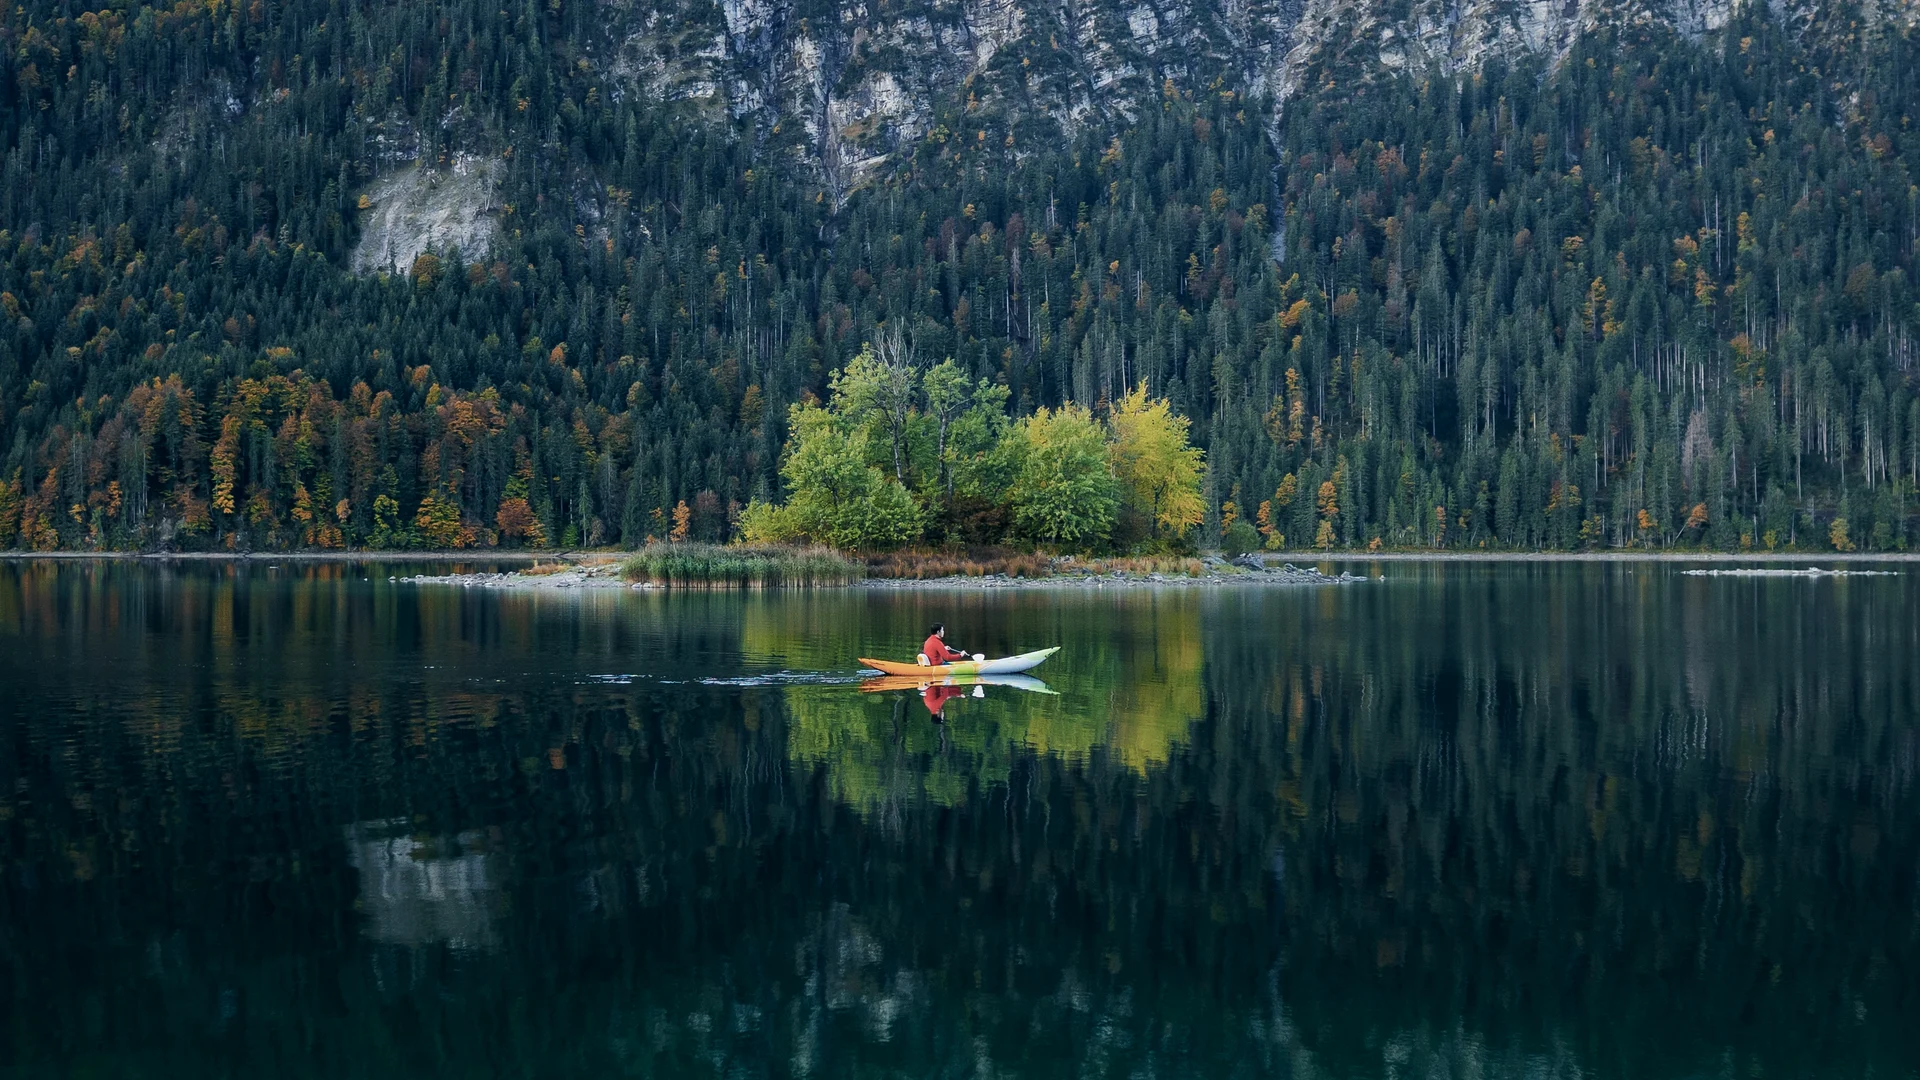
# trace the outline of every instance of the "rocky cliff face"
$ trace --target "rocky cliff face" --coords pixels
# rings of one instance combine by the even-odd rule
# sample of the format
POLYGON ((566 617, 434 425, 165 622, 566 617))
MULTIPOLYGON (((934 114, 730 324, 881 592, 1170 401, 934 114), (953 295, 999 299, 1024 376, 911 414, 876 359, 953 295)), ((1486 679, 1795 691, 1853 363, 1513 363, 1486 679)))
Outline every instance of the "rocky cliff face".
MULTIPOLYGON (((685 103, 720 120, 745 123, 767 151, 791 150, 837 204, 891 156, 928 138, 998 139, 1013 147, 1044 145, 1085 126, 1123 122, 1170 82, 1183 89, 1222 85, 1280 103, 1318 85, 1342 86, 1395 71, 1460 71, 1529 54, 1562 57, 1581 34, 1602 26, 1656 26, 1694 37, 1725 26, 1736 0, 849 0, 603 0, 596 12, 605 33, 589 44, 586 62, 605 72, 610 92, 685 103), (943 130, 942 116, 963 130, 943 130)), ((356 270, 405 269, 427 247, 485 248, 495 229, 484 166, 466 159, 454 170, 400 169, 370 191, 370 225, 353 259, 356 270)), ((1920 0, 1770 0, 1776 17, 1843 50, 1860 35, 1920 21, 1920 0)))
MULTIPOLYGON (((1657 26, 1693 38, 1723 28, 1741 4, 1733 0, 1406 0, 1402 3, 1356 4, 1349 0, 1310 0, 1306 14, 1292 27, 1289 51, 1271 82, 1283 99, 1302 88, 1303 75, 1320 63, 1347 63, 1387 70, 1431 66, 1448 71, 1471 70, 1493 59, 1514 59, 1529 53, 1563 57, 1581 34, 1603 27, 1657 26)), ((1770 0, 1771 14, 1806 35, 1835 38, 1842 44, 1853 35, 1892 25, 1913 26, 1920 11, 1917 0, 1864 0, 1856 4, 1803 0, 1770 0)))
POLYGON ((635 92, 697 102, 734 118, 754 117, 768 137, 796 141, 836 182, 850 183, 890 153, 934 131, 937 105, 965 103, 965 112, 996 137, 1047 139, 1094 119, 1127 114, 1170 78, 1184 84, 1225 73, 1255 92, 1278 90, 1308 0, 868 0, 840 5, 805 0, 668 0, 664 4, 626 3, 601 63, 635 92))
MULTIPOLYGON (((860 0, 843 4, 804 0, 619 0, 607 6, 613 35, 598 60, 633 92, 693 101, 735 118, 754 118, 768 137, 799 140, 835 183, 850 184, 885 156, 934 130, 936 104, 964 99, 994 136, 1045 138, 1097 118, 1128 114, 1170 78, 1185 88, 1223 76, 1248 93, 1284 100, 1305 88, 1314 72, 1357 74, 1428 67, 1457 71, 1523 53, 1564 54, 1581 33, 1599 25, 1655 24, 1694 36, 1725 25, 1735 0, 860 0)), ((1774 0, 1775 14, 1814 33, 1831 23, 1843 33, 1893 22, 1914 24, 1920 0, 1864 0, 1856 5, 1804 0, 1774 0)))

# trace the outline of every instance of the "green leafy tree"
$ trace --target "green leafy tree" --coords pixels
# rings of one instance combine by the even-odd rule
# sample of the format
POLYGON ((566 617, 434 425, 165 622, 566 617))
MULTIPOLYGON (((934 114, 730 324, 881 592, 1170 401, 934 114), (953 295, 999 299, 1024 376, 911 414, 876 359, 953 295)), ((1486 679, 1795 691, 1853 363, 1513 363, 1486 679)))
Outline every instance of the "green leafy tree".
POLYGON ((860 422, 875 424, 882 430, 890 451, 895 481, 905 483, 908 433, 919 380, 913 361, 913 351, 898 327, 887 328, 850 360, 844 369, 833 376, 831 386, 836 408, 860 422))
POLYGON ((1012 522, 1021 534, 1042 544, 1091 547, 1105 543, 1112 531, 1119 502, 1117 486, 1110 468, 1104 432, 1087 409, 1068 403, 1055 410, 1043 407, 1017 425, 1012 436, 1018 440, 1019 463, 1011 493, 1012 522))
POLYGON ((400 503, 389 495, 383 493, 374 498, 374 529, 368 540, 370 547, 382 549, 392 549, 412 546, 415 537, 412 531, 402 526, 400 519, 400 503))
POLYGON ((1019 464, 1016 442, 1008 437, 1014 425, 1006 411, 1010 393, 1006 386, 982 380, 973 389, 970 407, 958 417, 949 430, 948 450, 954 491, 961 496, 994 503, 1005 502, 1019 464))
POLYGON ((1246 554, 1258 549, 1261 544, 1261 538, 1255 526, 1242 519, 1236 519, 1222 533, 1221 551, 1230 557, 1246 554))
POLYGON ((938 470, 937 485, 943 497, 950 499, 954 490, 952 463, 949 453, 949 435, 953 422, 963 414, 973 396, 974 388, 964 371, 950 357, 928 370, 921 379, 930 415, 936 426, 936 456, 938 470))
POLYGON ((786 505, 775 508, 758 501, 742 513, 742 538, 752 542, 814 541, 852 549, 896 546, 917 539, 921 531, 920 507, 901 483, 870 463, 869 427, 854 424, 845 414, 821 406, 797 405, 791 409, 789 449, 781 470, 791 493, 786 505))

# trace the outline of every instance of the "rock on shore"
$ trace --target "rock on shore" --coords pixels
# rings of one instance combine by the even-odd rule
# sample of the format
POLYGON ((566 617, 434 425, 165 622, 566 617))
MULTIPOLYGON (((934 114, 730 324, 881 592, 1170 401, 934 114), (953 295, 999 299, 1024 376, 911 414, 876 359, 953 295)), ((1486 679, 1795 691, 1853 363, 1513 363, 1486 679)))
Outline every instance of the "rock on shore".
POLYGON ((1231 561, 1212 555, 1204 559, 1205 573, 1197 575, 1150 573, 1142 574, 1117 570, 1106 573, 1081 572, 1065 569, 1044 577, 1015 578, 1002 575, 956 576, 926 579, 867 579, 866 587, 891 589, 948 588, 1016 589, 1021 588, 1117 588, 1168 585, 1321 585, 1362 582, 1368 579, 1345 572, 1332 576, 1312 568, 1286 563, 1277 568, 1270 567, 1257 557, 1249 555, 1231 561))
POLYGON ((574 564, 562 569, 542 573, 510 572, 487 572, 439 575, 415 575, 398 579, 410 584, 455 585, 463 587, 568 589, 575 588, 626 588, 643 589, 655 587, 646 583, 629 584, 621 578, 619 564, 611 563, 574 564))

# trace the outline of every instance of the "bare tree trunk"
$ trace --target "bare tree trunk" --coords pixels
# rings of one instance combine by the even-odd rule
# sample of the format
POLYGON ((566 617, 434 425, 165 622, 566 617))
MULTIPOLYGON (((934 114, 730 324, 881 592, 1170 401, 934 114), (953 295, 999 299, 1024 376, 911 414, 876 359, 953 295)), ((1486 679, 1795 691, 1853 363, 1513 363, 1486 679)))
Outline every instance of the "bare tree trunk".
POLYGON ((896 479, 904 483, 904 454, 907 425, 911 410, 915 369, 914 349, 900 325, 896 322, 881 331, 874 340, 874 354, 886 373, 886 380, 879 403, 890 436, 896 479))

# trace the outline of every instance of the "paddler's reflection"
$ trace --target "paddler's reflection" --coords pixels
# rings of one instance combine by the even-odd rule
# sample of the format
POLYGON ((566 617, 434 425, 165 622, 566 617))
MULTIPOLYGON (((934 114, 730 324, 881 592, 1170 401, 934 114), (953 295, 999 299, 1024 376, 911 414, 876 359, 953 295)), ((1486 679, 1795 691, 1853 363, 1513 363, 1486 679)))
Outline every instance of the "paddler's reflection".
POLYGON ((922 691, 922 701, 936 722, 942 722, 941 710, 948 700, 965 695, 966 687, 942 684, 928 684, 922 691))

